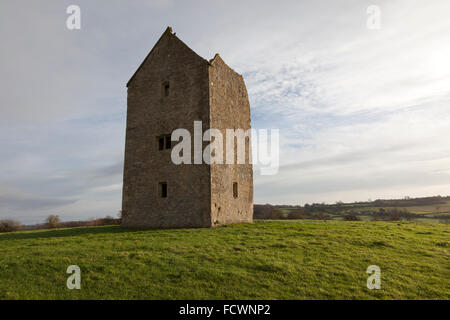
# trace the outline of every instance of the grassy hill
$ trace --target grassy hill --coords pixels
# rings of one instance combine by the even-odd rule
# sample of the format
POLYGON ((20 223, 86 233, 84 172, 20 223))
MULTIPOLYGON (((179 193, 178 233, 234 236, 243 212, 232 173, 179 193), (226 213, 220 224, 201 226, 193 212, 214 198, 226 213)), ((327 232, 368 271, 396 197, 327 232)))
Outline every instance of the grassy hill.
POLYGON ((231 226, 213 229, 141 230, 124 229, 118 226, 91 227, 30 231, 0 234, 0 299, 6 299, 381 299, 450 299, 450 253, 449 249, 450 227, 445 224, 428 224, 413 222, 349 221, 329 221, 297 220, 293 221, 260 221, 253 224, 231 226), (74 264, 81 268, 82 290, 66 289, 67 267, 74 264), (381 290, 369 290, 366 286, 368 265, 378 265, 381 269, 381 290))

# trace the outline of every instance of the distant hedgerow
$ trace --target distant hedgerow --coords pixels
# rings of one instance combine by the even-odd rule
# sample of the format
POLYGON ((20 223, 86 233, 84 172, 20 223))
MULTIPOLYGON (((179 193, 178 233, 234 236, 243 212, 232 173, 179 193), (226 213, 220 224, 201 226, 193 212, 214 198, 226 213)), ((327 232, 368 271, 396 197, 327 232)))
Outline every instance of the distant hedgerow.
POLYGON ((0 220, 0 232, 11 232, 16 231, 20 229, 21 225, 19 222, 9 219, 3 219, 5 220, 0 220))
POLYGON ((348 221, 357 221, 361 220, 357 215, 353 214, 348 214, 344 216, 343 215, 343 220, 348 221))

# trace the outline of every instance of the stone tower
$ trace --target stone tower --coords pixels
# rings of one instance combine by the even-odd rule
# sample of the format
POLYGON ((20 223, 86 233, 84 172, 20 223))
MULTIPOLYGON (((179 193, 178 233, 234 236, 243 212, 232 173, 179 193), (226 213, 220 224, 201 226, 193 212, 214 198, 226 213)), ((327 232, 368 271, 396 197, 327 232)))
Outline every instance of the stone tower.
MULTIPOLYGON (((178 38, 169 26, 128 82, 127 117, 122 212, 122 225, 128 227, 172 228, 187 227, 211 227, 234 223, 253 222, 253 179, 252 166, 247 159, 250 152, 250 140, 246 139, 246 164, 207 164, 203 161, 199 164, 174 164, 171 159, 171 152, 176 143, 171 141, 170 137, 173 130, 180 128, 187 129, 194 137, 194 121, 202 121, 203 132, 210 128, 219 129, 223 134, 225 147, 225 129, 250 129, 250 108, 246 87, 242 76, 227 66, 218 54, 209 62, 199 56, 178 38)), ((210 143, 202 141, 202 149, 210 143)), ((195 142, 192 138, 192 149, 195 142)))

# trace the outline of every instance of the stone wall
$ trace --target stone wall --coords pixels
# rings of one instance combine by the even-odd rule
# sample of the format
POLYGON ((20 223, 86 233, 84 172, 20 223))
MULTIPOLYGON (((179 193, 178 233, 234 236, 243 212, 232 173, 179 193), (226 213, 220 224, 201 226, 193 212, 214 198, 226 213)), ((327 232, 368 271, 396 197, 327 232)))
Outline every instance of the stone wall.
POLYGON ((171 149, 158 151, 157 136, 165 134, 171 134, 174 129, 185 128, 193 132, 193 120, 202 120, 205 127, 209 127, 208 62, 191 50, 168 29, 162 36, 128 84, 127 119, 124 178, 123 201, 123 226, 172 227, 210 227, 210 169, 208 165, 174 165, 171 160, 171 149), (161 198, 158 189, 160 182, 167 182, 168 198, 161 198), (169 82, 169 95, 165 97, 163 85, 169 82))
POLYGON ((171 160, 171 149, 158 150, 158 137, 162 135, 170 135, 174 129, 181 128, 189 129, 193 138, 193 123, 198 120, 203 121, 203 132, 211 127, 220 129, 233 128, 250 129, 250 110, 246 88, 242 77, 226 65, 218 55, 209 62, 199 56, 174 35, 169 27, 164 33, 128 83, 127 117, 122 214, 122 225, 128 227, 174 228, 179 227, 210 227, 232 223, 251 222, 253 214, 253 184, 252 167, 248 162, 248 156, 244 165, 173 164, 171 160), (167 198, 162 198, 159 188, 161 182, 167 183, 167 198), (233 197, 233 182, 238 182, 238 198, 233 197), (165 86, 169 85, 167 97, 165 86))
MULTIPOLYGON (((211 213, 213 226, 235 223, 253 222, 253 175, 252 166, 249 162, 250 146, 249 138, 246 144, 246 151, 245 164, 212 164, 211 169, 211 213), (233 194, 233 182, 238 183, 238 195, 236 199, 233 194)), ((250 107, 246 88, 243 77, 226 65, 218 54, 212 61, 209 69, 210 87, 210 122, 212 128, 220 129, 224 138, 224 151, 223 158, 225 163, 226 157, 226 129, 241 129, 246 130, 251 128, 250 119, 250 107)), ((235 140, 235 155, 237 150, 235 140)))

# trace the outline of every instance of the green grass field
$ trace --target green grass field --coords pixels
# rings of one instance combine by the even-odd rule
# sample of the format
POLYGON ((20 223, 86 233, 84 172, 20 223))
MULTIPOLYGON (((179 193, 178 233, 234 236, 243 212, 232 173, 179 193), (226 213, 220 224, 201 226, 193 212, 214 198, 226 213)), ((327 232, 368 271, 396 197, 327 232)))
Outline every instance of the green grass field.
POLYGON ((260 221, 253 224, 228 226, 214 229, 138 230, 125 229, 116 226, 45 230, 0 234, 0 299, 450 299, 450 226, 443 224, 426 224, 414 222, 328 221, 301 220, 297 221, 260 221), (81 268, 81 290, 66 289, 67 267, 74 264, 81 268), (381 269, 381 290, 369 290, 366 286, 368 265, 378 265, 381 269))

